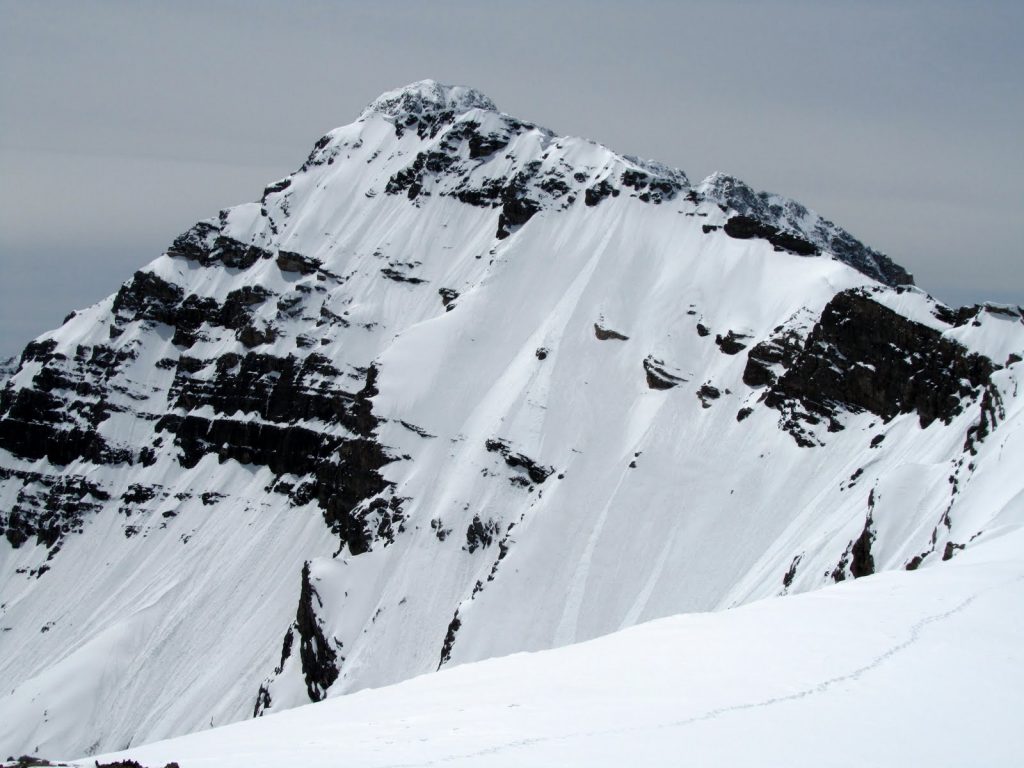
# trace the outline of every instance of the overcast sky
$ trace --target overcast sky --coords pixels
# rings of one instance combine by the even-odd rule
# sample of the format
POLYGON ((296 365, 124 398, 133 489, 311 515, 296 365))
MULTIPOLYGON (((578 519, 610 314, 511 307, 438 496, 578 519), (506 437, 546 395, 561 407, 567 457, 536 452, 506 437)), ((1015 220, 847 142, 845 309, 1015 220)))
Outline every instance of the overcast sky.
POLYGON ((795 197, 913 271, 919 285, 947 302, 958 304, 990 299, 1024 304, 1024 2, 655 2, 317 2, 15 2, 0 0, 0 356, 15 354, 33 336, 59 324, 66 313, 105 297, 195 221, 232 204, 258 198, 265 184, 297 168, 320 134, 355 119, 363 106, 383 91, 426 77, 478 87, 507 112, 568 134, 592 138, 618 150, 678 165, 696 181, 716 169, 732 173, 756 187, 795 197))

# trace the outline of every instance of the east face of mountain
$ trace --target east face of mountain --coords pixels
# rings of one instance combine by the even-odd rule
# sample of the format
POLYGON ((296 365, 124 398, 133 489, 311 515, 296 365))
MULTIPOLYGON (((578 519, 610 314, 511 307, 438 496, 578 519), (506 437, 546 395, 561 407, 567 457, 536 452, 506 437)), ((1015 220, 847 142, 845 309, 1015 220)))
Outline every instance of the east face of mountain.
POLYGON ((110 297, 29 344, 0 392, 0 672, 10 684, 0 701, 0 751, 94 754, 402 679, 460 662, 564 645, 667 614, 720 608, 890 569, 933 567, 1014 520, 1011 505, 1021 481, 1002 452, 1019 416, 1024 326, 1019 308, 988 305, 951 310, 914 288, 906 271, 796 202, 759 192, 719 173, 693 186, 683 172, 563 136, 501 113, 478 91, 426 81, 380 96, 357 120, 322 137, 298 172, 267 187, 259 201, 233 207, 193 226, 110 297))

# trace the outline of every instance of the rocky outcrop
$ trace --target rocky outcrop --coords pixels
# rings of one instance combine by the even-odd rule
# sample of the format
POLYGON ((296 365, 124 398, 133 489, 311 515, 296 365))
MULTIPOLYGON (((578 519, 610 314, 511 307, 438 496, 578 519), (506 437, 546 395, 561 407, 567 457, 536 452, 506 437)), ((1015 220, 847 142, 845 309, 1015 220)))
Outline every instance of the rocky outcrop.
POLYGON ((423 284, 425 280, 409 274, 404 269, 396 268, 396 266, 387 267, 380 270, 380 274, 384 277, 395 282, 407 283, 412 285, 423 284))
POLYGON ((0 447, 19 457, 32 460, 45 458, 52 464, 65 465, 81 457, 99 463, 132 462, 132 452, 126 447, 110 445, 96 430, 97 426, 122 408, 104 397, 108 383, 126 363, 134 359, 138 353, 132 348, 117 349, 103 345, 76 345, 73 355, 58 352, 54 341, 30 343, 21 357, 20 367, 29 366, 37 370, 29 386, 7 387, 0 393, 0 447))
POLYGON ((63 536, 80 530, 87 516, 98 512, 112 496, 99 484, 79 475, 57 475, 0 468, 0 479, 14 479, 22 483, 14 503, 4 516, 0 512, 0 532, 13 547, 17 548, 33 537, 39 545, 49 548, 56 548, 63 536))
POLYGON ((508 466, 523 471, 532 483, 543 484, 554 471, 552 467, 542 465, 525 455, 514 451, 506 441, 497 438, 487 440, 485 444, 486 449, 490 452, 498 453, 508 466))
POLYGON ((492 520, 483 521, 479 515, 475 515, 467 529, 466 534, 466 544, 464 549, 471 554, 478 549, 490 547, 499 529, 498 521, 492 520))
POLYGON ((174 328, 173 342, 179 347, 188 348, 204 337, 202 327, 227 329, 235 331, 235 336, 249 347, 271 341, 277 334, 272 328, 256 328, 252 316, 252 311, 273 297, 271 292, 260 286, 244 286, 228 293, 222 305, 210 297, 201 297, 194 294, 184 295, 183 289, 150 272, 140 271, 117 292, 113 308, 118 329, 128 323, 146 321, 167 325, 174 328))
POLYGON ((629 337, 613 329, 605 327, 595 322, 594 327, 594 333, 596 338, 601 341, 612 340, 627 341, 629 337))
POLYGON ((526 169, 520 171, 502 191, 501 198, 501 211, 499 215, 496 236, 499 240, 507 237, 516 229, 525 224, 537 213, 541 210, 541 203, 530 195, 529 182, 535 178, 540 164, 528 164, 526 169))
POLYGON ((834 582, 844 581, 849 576, 856 579, 873 574, 876 569, 871 547, 875 537, 871 515, 869 513, 862 532, 858 538, 850 542, 830 576, 834 582))
POLYGON ((687 380, 678 375, 669 372, 666 368, 665 362, 650 355, 643 362, 643 366, 648 387, 657 390, 665 390, 673 388, 687 380))
POLYGON ((763 222, 749 216, 737 215, 727 220, 723 228, 726 235, 738 239, 762 238, 772 244, 777 251, 784 251, 803 256, 817 255, 820 251, 816 246, 794 233, 782 230, 775 226, 763 222))
POLYGON ((322 700, 330 687, 338 677, 340 665, 345 659, 338 654, 338 646, 326 637, 320 624, 318 610, 323 605, 311 581, 308 561, 303 567, 301 588, 295 623, 296 630, 299 638, 299 653, 303 675, 309 699, 314 702, 322 700))
POLYGON ((197 262, 204 266, 222 266, 237 269, 247 269, 261 259, 273 257, 273 253, 267 250, 251 244, 247 244, 222 234, 223 220, 220 225, 207 221, 198 223, 174 240, 167 252, 167 255, 197 262))
MULTIPOLYGON (((58 467, 80 460, 96 465, 149 466, 170 436, 182 468, 194 467, 204 455, 268 467, 278 475, 293 474, 302 478, 287 494, 297 506, 315 500, 329 525, 354 555, 367 551, 381 535, 390 543, 401 522, 401 501, 390 498, 369 504, 391 488, 378 471, 393 459, 373 436, 378 425, 370 400, 375 394, 376 368, 362 369, 363 389, 353 392, 339 388, 348 377, 317 352, 283 357, 257 352, 227 352, 208 360, 186 354, 158 361, 156 370, 174 370, 166 392, 138 392, 125 389, 118 377, 138 356, 136 344, 78 345, 72 355, 58 350, 54 340, 29 344, 19 364, 36 370, 29 386, 9 387, 0 392, 0 447, 17 457, 33 461, 43 459, 58 467), (152 425, 149 441, 127 445, 111 444, 98 427, 115 413, 152 425)), ((244 285, 227 293, 223 301, 184 295, 184 290, 151 272, 140 271, 114 296, 112 317, 117 325, 157 323, 173 328, 171 340, 187 350, 205 329, 233 329, 243 348, 267 338, 252 321, 252 311, 274 296, 262 286, 244 285)), ((40 543, 52 547, 66 534, 80 529, 86 517, 99 510, 109 491, 80 477, 18 471, 24 485, 11 508, 0 513, 0 528, 15 547, 34 537, 40 543)))
POLYGON ((328 376, 322 389, 308 385, 310 376, 324 376, 333 370, 325 359, 314 354, 301 361, 251 353, 242 358, 220 358, 217 376, 197 381, 186 373, 176 377, 172 390, 179 412, 162 417, 156 424, 157 432, 169 432, 180 452, 178 458, 183 467, 194 467, 205 454, 215 454, 221 462, 229 459, 270 468, 277 475, 291 474, 304 478, 288 495, 297 506, 314 500, 323 510, 324 519, 354 556, 370 550, 380 528, 392 531, 401 502, 371 502, 391 487, 378 471, 394 458, 372 437, 378 423, 369 400, 375 393, 376 368, 367 369, 365 387, 354 395, 334 388, 335 378, 328 376), (224 417, 211 418, 190 412, 207 406, 224 417), (259 420, 229 416, 239 411, 258 416, 259 420), (327 429, 327 425, 342 425, 354 434, 327 429), (318 429, 299 422, 322 422, 318 429))
POLYGON ((450 660, 456 637, 462 623, 457 609, 448 626, 440 654, 438 669, 450 660))
POLYGON ((804 344, 805 339, 793 330, 778 326, 770 338, 758 343, 750 350, 743 375, 743 382, 748 386, 756 388, 774 384, 777 379, 776 368, 787 369, 793 365, 804 344))
POLYGON ((148 271, 137 271, 130 282, 124 284, 116 294, 113 305, 114 313, 120 315, 127 321, 150 320, 170 325, 176 325, 178 307, 185 297, 182 287, 171 283, 148 271))
POLYGON ((777 345, 760 347, 744 377, 755 382, 770 381, 762 362, 772 360, 789 365, 762 397, 765 403, 783 413, 782 425, 800 444, 814 444, 802 426, 825 422, 831 430, 843 429, 838 413, 868 411, 888 420, 901 413, 917 412, 922 428, 937 420, 947 423, 962 410, 965 402, 980 397, 984 386, 988 384, 995 365, 988 358, 970 352, 935 329, 911 320, 872 300, 866 292, 856 289, 839 293, 827 304, 799 352, 777 345))
POLYGON ((706 382, 697 390, 696 395, 701 402, 702 408, 706 409, 711 408, 713 401, 721 397, 721 390, 706 382))
POLYGON ((623 172, 620 178, 620 182, 623 187, 634 190, 634 196, 642 202, 659 204, 675 197, 684 187, 681 179, 657 175, 645 170, 632 169, 623 172))
POLYGON ((748 346, 744 340, 750 337, 748 335, 729 330, 725 335, 717 334, 715 339, 715 343, 724 354, 731 355, 736 355, 748 346))
POLYGON ((318 261, 294 252, 279 250, 276 260, 278 267, 282 272, 288 272, 306 275, 314 274, 320 269, 320 265, 318 261))
POLYGON ((616 197, 620 195, 620 190, 612 185, 607 179, 605 179, 589 187, 585 191, 585 204, 590 207, 596 206, 603 200, 609 197, 616 197))

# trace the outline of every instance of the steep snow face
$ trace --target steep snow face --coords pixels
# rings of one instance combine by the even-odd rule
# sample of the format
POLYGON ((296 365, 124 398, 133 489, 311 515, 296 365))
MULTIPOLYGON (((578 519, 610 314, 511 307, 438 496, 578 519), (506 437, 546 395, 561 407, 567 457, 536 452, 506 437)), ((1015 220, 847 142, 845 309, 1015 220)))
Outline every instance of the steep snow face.
POLYGON ((904 282, 897 267, 800 205, 712 180, 694 188, 681 172, 499 114, 478 92, 424 81, 380 97, 356 122, 323 136, 299 171, 266 187, 261 198, 198 223, 109 297, 29 344, 0 396, 0 680, 0 753, 91 754, 193 731, 501 654, 566 645, 671 613, 712 610, 891 569, 927 569, 1019 524, 1019 435, 1024 322, 1020 308, 987 306, 951 310, 904 282))
POLYGON ((280 765, 333 766, 340 760, 363 767, 456 765, 518 768, 523 765, 648 766, 678 765, 785 766, 858 765, 1013 765, 1024 747, 1018 714, 1024 701, 1024 625, 1015 607, 1024 599, 1020 532, 979 546, 955 561, 915 574, 892 572, 785 599, 770 599, 729 611, 667 618, 567 648, 482 662, 255 720, 136 749, 100 760, 134 759, 149 767, 175 761, 190 768, 275 768, 280 765))

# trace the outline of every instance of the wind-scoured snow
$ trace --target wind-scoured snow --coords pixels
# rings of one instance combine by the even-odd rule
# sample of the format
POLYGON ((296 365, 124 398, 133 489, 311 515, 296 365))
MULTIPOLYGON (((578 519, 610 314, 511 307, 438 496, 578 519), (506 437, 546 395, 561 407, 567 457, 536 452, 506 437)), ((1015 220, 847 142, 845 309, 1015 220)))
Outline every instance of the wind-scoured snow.
MULTIPOLYGON (((499 656, 583 642, 651 619, 724 609, 883 571, 917 570, 876 584, 932 584, 984 541, 1020 543, 1024 325, 1019 307, 947 308, 905 283, 903 270, 802 206, 719 177, 692 187, 684 173, 511 118, 475 90, 424 81, 380 96, 355 122, 324 135, 297 173, 267 186, 259 201, 229 208, 193 227, 110 296, 29 345, 0 397, 0 754, 85 755, 123 749, 499 656)), ((809 596, 735 614, 784 616, 833 599, 809 596)), ((827 676, 848 674, 891 646, 866 640, 865 653, 819 671, 827 676)), ((651 626, 732 626, 732 612, 651 626)), ((711 705, 696 694, 679 719, 747 700, 745 694, 711 705)), ((891 628, 900 637, 934 612, 914 611, 891 628)), ((787 695, 781 684, 749 691, 754 697, 787 695)), ((859 584, 828 595, 877 595, 859 584)))

